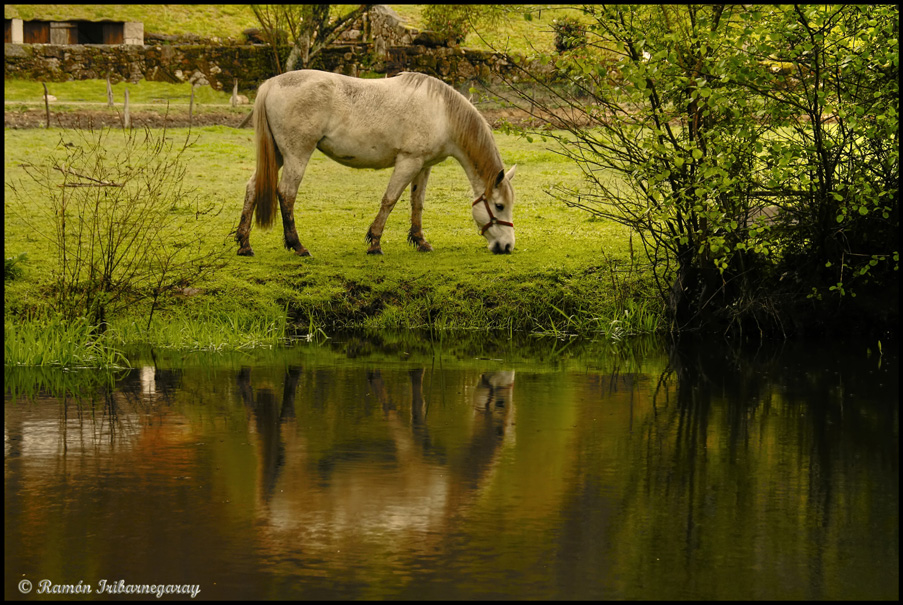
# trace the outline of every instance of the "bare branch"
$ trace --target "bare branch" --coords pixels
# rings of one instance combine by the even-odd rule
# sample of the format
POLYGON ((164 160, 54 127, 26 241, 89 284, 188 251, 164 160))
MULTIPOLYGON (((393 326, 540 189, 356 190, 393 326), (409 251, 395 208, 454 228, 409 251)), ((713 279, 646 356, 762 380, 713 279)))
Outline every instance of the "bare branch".
POLYGON ((53 166, 54 169, 64 174, 69 174, 85 180, 94 181, 91 183, 68 183, 59 186, 72 187, 102 187, 106 186, 111 187, 123 187, 124 185, 120 183, 109 182, 100 180, 89 176, 80 174, 75 172, 70 169, 57 166, 53 166))

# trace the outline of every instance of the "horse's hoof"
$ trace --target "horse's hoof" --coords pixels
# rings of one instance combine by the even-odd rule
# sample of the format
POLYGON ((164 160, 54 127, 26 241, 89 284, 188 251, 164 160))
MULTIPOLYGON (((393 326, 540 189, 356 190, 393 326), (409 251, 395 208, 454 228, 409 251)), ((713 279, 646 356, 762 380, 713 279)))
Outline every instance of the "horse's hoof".
POLYGON ((421 252, 432 252, 433 250, 432 246, 431 245, 427 243, 423 243, 418 246, 418 251, 421 252))
POLYGON ((368 255, 383 255, 381 248, 372 248, 374 249, 369 249, 367 252, 368 255))
POLYGON ((254 254, 253 250, 249 247, 250 248, 243 248, 238 250, 237 255, 242 256, 247 256, 251 257, 255 255, 254 254))

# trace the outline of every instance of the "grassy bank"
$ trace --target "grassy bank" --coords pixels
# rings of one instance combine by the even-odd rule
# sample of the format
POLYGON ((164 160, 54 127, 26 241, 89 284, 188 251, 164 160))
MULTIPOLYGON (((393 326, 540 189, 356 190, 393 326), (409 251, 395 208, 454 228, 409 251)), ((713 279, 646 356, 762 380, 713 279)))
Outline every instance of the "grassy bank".
MULTIPOLYGON (((211 255, 224 255, 221 269, 158 304, 149 323, 149 302, 139 303, 110 319, 105 342, 119 349, 141 344, 190 350, 219 350, 277 344, 287 336, 320 335, 347 328, 457 330, 468 329, 551 334, 603 334, 613 338, 654 329, 658 312, 631 253, 628 235, 621 226, 592 220, 588 215, 555 202, 544 191, 555 184, 574 184, 580 176, 573 166, 539 143, 496 134, 505 165, 517 164, 515 217, 517 246, 512 256, 496 256, 489 253, 470 216, 471 191, 460 165, 451 160, 433 168, 424 211, 424 233, 436 251, 416 253, 405 241, 410 218, 407 193, 393 212, 382 240, 385 256, 367 256, 364 235, 375 214, 390 171, 355 170, 338 165, 317 152, 310 162, 295 209, 300 238, 314 256, 301 260, 282 247, 281 224, 266 232, 254 228, 250 236, 256 257, 237 257, 232 237, 238 220, 246 182, 254 168, 253 132, 222 127, 208 127, 192 131, 198 138, 189 150, 186 180, 195 185, 200 201, 222 207, 220 215, 203 219, 217 234, 204 243, 211 255)), ((72 144, 73 130, 5 130, 5 257, 25 256, 16 263, 16 278, 6 280, 5 324, 22 331, 31 319, 52 316, 50 289, 57 260, 49 225, 35 230, 34 216, 43 199, 25 180, 17 183, 19 193, 13 196, 10 184, 23 177, 22 163, 44 157, 60 145, 72 144)), ((182 140, 188 131, 173 128, 167 135, 182 140)))

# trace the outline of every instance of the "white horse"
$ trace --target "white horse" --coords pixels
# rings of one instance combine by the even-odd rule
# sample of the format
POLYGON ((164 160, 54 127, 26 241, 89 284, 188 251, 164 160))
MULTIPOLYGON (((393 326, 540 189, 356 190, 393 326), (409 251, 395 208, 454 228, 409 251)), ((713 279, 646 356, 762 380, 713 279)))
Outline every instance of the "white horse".
POLYGON ((515 243, 512 215, 515 194, 511 186, 515 166, 506 173, 488 123, 464 96, 440 80, 421 74, 406 72, 389 79, 361 79, 315 70, 298 70, 271 78, 261 85, 253 109, 257 148, 257 168, 247 185, 243 210, 236 234, 240 255, 254 255, 249 242, 251 217, 256 206, 257 225, 265 229, 272 224, 277 198, 281 209, 285 246, 302 257, 311 254, 300 242, 295 227, 293 210, 298 188, 312 153, 316 148, 338 163, 355 168, 394 168, 378 212, 367 233, 368 254, 382 254, 380 241, 388 216, 405 189, 411 184, 411 226, 408 239, 420 252, 433 250, 423 236, 421 219, 425 190, 431 167, 452 156, 463 166, 473 188, 472 216, 492 253, 511 253, 515 243), (281 166, 282 174, 277 186, 277 174, 281 166))

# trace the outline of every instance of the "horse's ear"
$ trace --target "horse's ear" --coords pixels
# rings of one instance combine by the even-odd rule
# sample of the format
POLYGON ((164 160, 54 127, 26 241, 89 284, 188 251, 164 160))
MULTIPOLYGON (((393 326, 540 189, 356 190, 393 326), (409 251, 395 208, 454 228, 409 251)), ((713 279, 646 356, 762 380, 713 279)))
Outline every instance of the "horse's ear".
POLYGON ((498 174, 494 186, 496 188, 500 185, 503 180, 507 178, 510 182, 514 175, 516 167, 515 165, 506 173, 502 169, 498 174))

